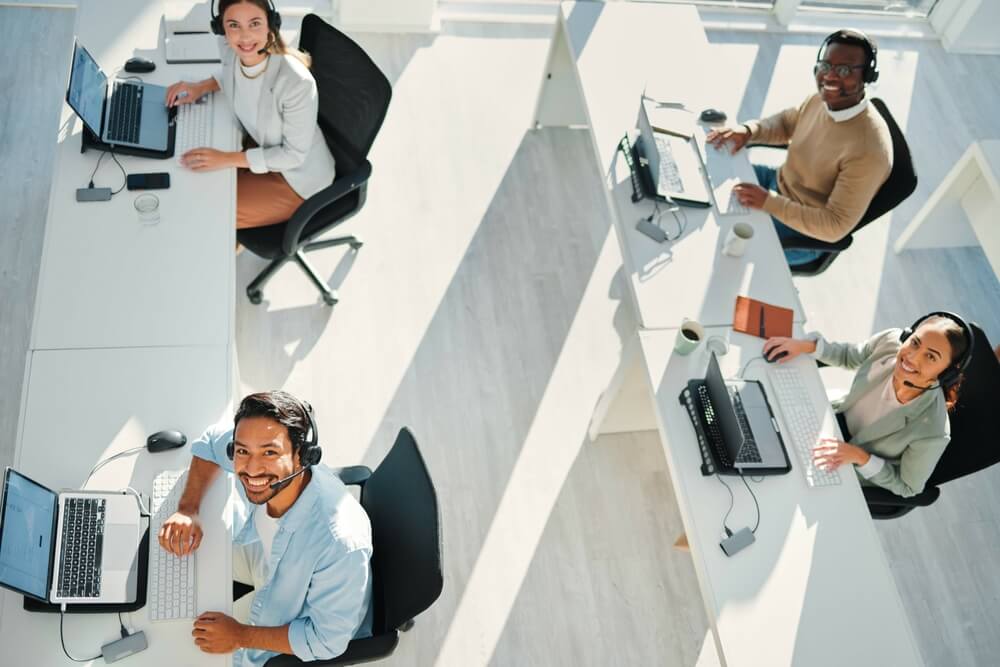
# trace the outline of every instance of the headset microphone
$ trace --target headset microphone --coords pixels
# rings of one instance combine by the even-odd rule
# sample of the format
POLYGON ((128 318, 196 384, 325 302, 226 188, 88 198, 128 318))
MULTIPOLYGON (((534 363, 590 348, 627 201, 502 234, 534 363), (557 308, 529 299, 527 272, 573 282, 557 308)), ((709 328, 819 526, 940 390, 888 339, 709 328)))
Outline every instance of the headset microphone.
POLYGON ((307 470, 309 466, 304 466, 294 473, 282 479, 272 483, 269 485, 271 490, 276 490, 284 486, 284 485, 295 477, 303 473, 307 470))
POLYGON ((921 391, 925 391, 936 388, 940 385, 933 385, 925 387, 919 386, 912 383, 906 380, 903 380, 903 384, 911 388, 917 389, 921 391))

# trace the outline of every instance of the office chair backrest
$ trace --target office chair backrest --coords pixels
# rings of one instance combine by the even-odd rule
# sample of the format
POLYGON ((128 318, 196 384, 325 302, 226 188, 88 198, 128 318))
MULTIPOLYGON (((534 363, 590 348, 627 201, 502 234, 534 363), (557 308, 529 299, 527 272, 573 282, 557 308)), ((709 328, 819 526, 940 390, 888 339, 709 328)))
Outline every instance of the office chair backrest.
POLYGON ((978 471, 1000 462, 1000 438, 995 426, 996 414, 1000 405, 1000 364, 984 332, 977 324, 969 322, 975 336, 975 347, 960 390, 958 403, 950 415, 951 439, 929 480, 927 485, 938 485, 978 471))
POLYGON ((872 98, 871 102, 887 124, 891 137, 893 152, 893 164, 890 174, 876 193, 854 231, 856 231, 896 207, 914 191, 917 185, 917 178, 906 139, 884 102, 879 98, 872 98))
POLYGON ((319 97, 319 125, 335 159, 338 176, 350 173, 364 162, 385 117, 391 96, 391 85, 384 75, 361 47, 348 37, 312 13, 303 18, 299 46, 312 57, 311 72, 316 81, 319 97))
POLYGON ((364 485, 361 501, 371 520, 373 531, 372 575, 373 579, 373 634, 377 635, 398 628, 428 608, 440 595, 443 584, 439 510, 434 486, 413 436, 408 429, 402 428, 392 448, 364 485))

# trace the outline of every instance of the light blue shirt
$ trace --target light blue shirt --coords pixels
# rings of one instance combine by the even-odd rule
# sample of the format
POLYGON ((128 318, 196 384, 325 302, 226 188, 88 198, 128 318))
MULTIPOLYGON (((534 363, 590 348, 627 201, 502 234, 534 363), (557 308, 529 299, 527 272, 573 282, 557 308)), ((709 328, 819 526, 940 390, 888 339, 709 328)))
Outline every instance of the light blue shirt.
MULTIPOLYGON (((295 656, 304 661, 330 659, 343 653, 352 638, 371 636, 371 602, 372 588, 370 562, 372 551, 371 527, 368 515, 330 468, 319 465, 312 468, 310 480, 292 507, 281 517, 270 553, 264 559, 263 548, 252 518, 254 505, 247 500, 241 483, 236 484, 238 492, 233 521, 234 543, 247 551, 251 563, 265 571, 254 573, 254 580, 265 582, 257 591, 250 615, 250 624, 262 627, 276 627, 289 624, 288 639, 295 656)), ((233 464, 226 454, 226 449, 233 436, 233 428, 226 423, 212 426, 192 444, 192 455, 215 463, 228 472, 233 473, 233 464)), ((241 649, 233 655, 233 667, 260 667, 276 653, 253 649, 241 649)))

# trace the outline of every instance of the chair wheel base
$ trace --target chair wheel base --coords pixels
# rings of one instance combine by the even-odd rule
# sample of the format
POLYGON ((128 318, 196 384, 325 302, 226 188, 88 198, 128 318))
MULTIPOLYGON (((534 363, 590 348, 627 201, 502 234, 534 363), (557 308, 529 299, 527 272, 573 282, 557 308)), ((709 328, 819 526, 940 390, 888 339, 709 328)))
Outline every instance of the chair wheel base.
POLYGON ((257 305, 261 304, 262 300, 262 292, 259 290, 251 290, 247 289, 247 296, 249 300, 252 304, 257 305))
POLYGON ((412 618, 404 623, 400 626, 399 626, 398 630, 402 632, 406 632, 413 628, 415 623, 412 618))
POLYGON ((325 304, 331 306, 335 305, 338 301, 337 295, 331 294, 323 294, 322 298, 325 304))
POLYGON ((349 243, 351 250, 357 250, 361 248, 364 244, 363 239, 359 237, 355 237, 353 242, 349 243))

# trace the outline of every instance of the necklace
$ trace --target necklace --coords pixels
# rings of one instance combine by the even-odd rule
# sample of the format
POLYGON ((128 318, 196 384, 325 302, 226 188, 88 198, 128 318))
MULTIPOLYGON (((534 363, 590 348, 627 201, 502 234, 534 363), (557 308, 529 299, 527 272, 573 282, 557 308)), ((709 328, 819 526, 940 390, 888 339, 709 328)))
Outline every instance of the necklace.
POLYGON ((241 72, 245 78, 249 79, 253 79, 257 78, 266 72, 267 68, 269 64, 269 55, 264 61, 264 67, 260 71, 255 74, 251 75, 247 74, 245 67, 241 61, 240 66, 241 72))

